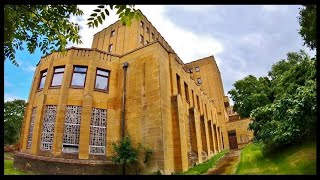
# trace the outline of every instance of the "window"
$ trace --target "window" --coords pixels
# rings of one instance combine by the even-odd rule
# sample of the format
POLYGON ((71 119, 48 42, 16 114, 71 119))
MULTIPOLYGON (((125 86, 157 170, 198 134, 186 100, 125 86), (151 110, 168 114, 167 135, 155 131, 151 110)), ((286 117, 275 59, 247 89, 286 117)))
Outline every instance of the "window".
POLYGON ((40 75, 41 80, 40 78, 39 88, 37 89, 43 89, 44 87, 45 82, 47 73, 47 70, 45 70, 41 72, 41 77, 40 75))
POLYGON ((31 122, 30 120, 29 132, 28 136, 27 149, 30 149, 32 145, 32 137, 33 133, 34 123, 36 112, 36 107, 32 109, 31 122))
POLYGON ((205 109, 207 118, 208 118, 207 107, 205 103, 205 109))
POLYGON ((156 39, 158 42, 158 37, 156 39))
POLYGON ((184 85, 185 91, 186 100, 189 104, 189 93, 188 86, 184 81, 184 85))
POLYGON ((80 106, 67 106, 65 119, 64 134, 62 146, 62 151, 65 152, 78 152, 79 145, 80 127, 81 117, 81 113, 82 107, 80 106))
POLYGON ((200 110, 200 106, 199 97, 198 95, 196 96, 197 100, 197 104, 198 110, 200 110))
POLYGON ((64 72, 65 67, 55 67, 54 70, 53 79, 52 77, 51 87, 61 86, 64 72))
POLYGON ((53 105, 46 106, 46 107, 44 115, 42 131, 41 144, 41 149, 44 150, 51 150, 52 148, 53 138, 54 134, 55 120, 56 120, 57 106, 53 105))
POLYGON ((177 74, 176 73, 177 85, 178 94, 181 94, 180 79, 180 76, 177 74))
POLYGON ((115 30, 112 30, 111 32, 111 36, 112 38, 115 34, 115 30))
POLYGON ((194 96, 194 92, 195 91, 191 90, 192 94, 193 106, 195 106, 194 96))
POLYGON ((192 67, 190 70, 189 68, 189 72, 192 73, 193 71, 192 67))
POLYGON ((154 33, 152 33, 152 38, 154 41, 154 33))
POLYGON ((149 28, 147 26, 147 32, 149 35, 150 31, 149 28))
POLYGON ((107 91, 108 89, 109 73, 109 71, 101 69, 97 69, 96 74, 95 85, 95 89, 97 89, 107 91))
POLYGON ((197 80, 198 84, 202 84, 202 82, 201 78, 197 78, 197 80))
POLYGON ((109 47, 108 51, 111 52, 112 52, 113 44, 110 44, 109 47))
POLYGON ((73 72, 72 80, 71 85, 72 86, 80 87, 84 87, 85 86, 85 82, 86 78, 87 67, 81 66, 75 66, 73 72))
POLYGON ((143 29, 144 25, 144 22, 142 21, 141 20, 140 25, 143 29))
POLYGON ((90 139, 89 150, 90 154, 96 154, 103 155, 105 154, 106 142, 106 135, 107 115, 107 110, 103 109, 99 109, 93 108, 92 111, 91 121, 90 130, 90 139))
POLYGON ((140 43, 143 44, 144 40, 144 38, 141 34, 140 36, 140 43))
POLYGON ((147 44, 149 44, 149 41, 146 41, 147 44))
POLYGON ((200 68, 199 67, 195 67, 195 71, 198 72, 200 71, 200 68))

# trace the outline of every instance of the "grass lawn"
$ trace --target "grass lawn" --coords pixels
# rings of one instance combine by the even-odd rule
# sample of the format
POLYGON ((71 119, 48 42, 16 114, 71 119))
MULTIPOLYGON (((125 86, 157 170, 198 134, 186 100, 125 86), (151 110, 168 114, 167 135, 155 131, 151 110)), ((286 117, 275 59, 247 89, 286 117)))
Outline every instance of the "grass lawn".
POLYGON ((12 157, 13 159, 13 154, 11 153, 4 153, 4 158, 7 160, 4 160, 4 175, 25 175, 30 174, 32 173, 28 173, 17 170, 13 168, 13 162, 12 157), (10 160, 8 159, 9 157, 10 159, 10 160))
POLYGON ((16 171, 13 167, 13 160, 4 160, 4 175, 27 175, 28 173, 17 170, 16 171))
POLYGON ((306 143, 289 147, 286 149, 275 153, 270 155, 264 156, 261 150, 261 145, 257 144, 251 144, 244 148, 241 152, 241 158, 236 171, 235 174, 307 174, 316 175, 316 142, 306 142, 306 143))
POLYGON ((228 152, 228 150, 224 150, 219 153, 215 155, 210 159, 189 169, 189 170, 183 173, 179 173, 178 175, 197 175, 202 174, 206 172, 215 165, 218 161, 219 160, 228 152))

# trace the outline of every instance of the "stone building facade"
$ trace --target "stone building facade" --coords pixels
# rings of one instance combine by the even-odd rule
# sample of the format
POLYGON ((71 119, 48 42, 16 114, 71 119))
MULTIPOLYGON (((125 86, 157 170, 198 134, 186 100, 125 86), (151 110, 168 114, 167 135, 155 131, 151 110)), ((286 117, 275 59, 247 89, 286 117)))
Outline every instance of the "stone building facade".
MULTIPOLYGON (((125 130, 131 137, 134 144, 141 143, 152 148, 153 152, 150 162, 144 165, 143 173, 147 174, 159 170, 164 174, 185 171, 195 164, 201 163, 224 149, 229 149, 228 130, 227 123, 229 119, 226 108, 230 103, 224 92, 220 72, 213 56, 208 57, 185 64, 144 15, 140 21, 133 20, 131 27, 124 26, 118 21, 94 35, 91 48, 67 48, 65 55, 58 51, 42 57, 36 68, 25 113, 21 137, 20 150, 16 157, 41 160, 56 159, 61 163, 65 159, 74 162, 88 160, 88 163, 95 163, 90 160, 103 161, 108 161, 112 151, 111 143, 120 139, 123 125, 125 130), (125 120, 122 125, 122 116, 125 120)), ((14 162, 15 166, 23 169, 24 165, 17 158, 14 162)))
POLYGON ((233 106, 230 106, 226 108, 229 116, 229 120, 227 123, 227 127, 228 137, 230 146, 230 149, 241 149, 251 142, 254 136, 252 131, 248 129, 249 125, 251 122, 251 118, 243 118, 241 119, 238 113, 233 110, 233 106))

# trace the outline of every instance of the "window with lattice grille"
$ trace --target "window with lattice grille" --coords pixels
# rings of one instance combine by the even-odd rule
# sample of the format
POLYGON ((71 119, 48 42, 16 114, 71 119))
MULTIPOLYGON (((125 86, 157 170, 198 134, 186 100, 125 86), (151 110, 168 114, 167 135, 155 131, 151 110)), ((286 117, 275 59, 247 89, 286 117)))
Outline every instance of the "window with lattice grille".
POLYGON ((33 133, 34 123, 36 112, 36 108, 35 106, 32 110, 31 120, 30 122, 29 131, 27 145, 27 149, 30 149, 32 145, 32 137, 33 133))
POLYGON ((80 106, 67 106, 65 120, 63 144, 62 145, 62 151, 67 153, 78 152, 79 146, 80 126, 81 119, 81 115, 82 107, 80 106))
POLYGON ((42 130, 41 145, 41 149, 44 150, 51 150, 52 148, 53 139, 54 133, 55 119, 56 121, 57 106, 55 105, 48 105, 50 106, 46 106, 45 113, 44 117, 42 130))
POLYGON ((101 109, 93 108, 92 111, 91 121, 90 132, 90 154, 104 155, 105 154, 106 142, 106 130, 107 114, 107 110, 103 109, 101 109))

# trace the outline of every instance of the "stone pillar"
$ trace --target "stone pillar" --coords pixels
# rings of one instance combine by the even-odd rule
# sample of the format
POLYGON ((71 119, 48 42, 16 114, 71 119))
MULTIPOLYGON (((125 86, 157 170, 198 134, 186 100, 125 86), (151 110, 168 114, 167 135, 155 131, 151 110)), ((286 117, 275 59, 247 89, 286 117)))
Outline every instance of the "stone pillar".
POLYGON ((180 138, 181 151, 182 171, 184 171, 188 170, 188 155, 187 140, 186 131, 184 114, 182 101, 181 99, 181 95, 177 95, 177 100, 178 108, 177 106, 178 114, 178 118, 180 138))
POLYGON ((46 106, 45 103, 46 95, 42 94, 40 94, 38 98, 37 96, 38 101, 36 113, 34 123, 34 127, 33 131, 32 140, 31 154, 37 155, 40 148, 42 132, 42 128, 43 118, 45 111, 46 106))
POLYGON ((201 129, 200 122, 200 115, 197 109, 195 107, 194 112, 195 122, 196 136, 197 140, 198 156, 198 162, 201 163, 202 163, 202 144, 201 131, 200 127, 201 129))
POLYGON ((66 114, 66 110, 68 95, 69 88, 73 70, 73 68, 72 64, 66 64, 65 69, 63 77, 63 81, 60 88, 59 98, 57 108, 57 112, 55 126, 54 136, 53 143, 53 147, 52 154, 55 156, 61 156, 63 138, 64 130, 64 123, 66 114))
POLYGON ((90 132, 91 115, 92 111, 92 96, 88 94, 85 94, 83 97, 83 101, 81 117, 79 144, 79 159, 89 159, 89 150, 90 132))

